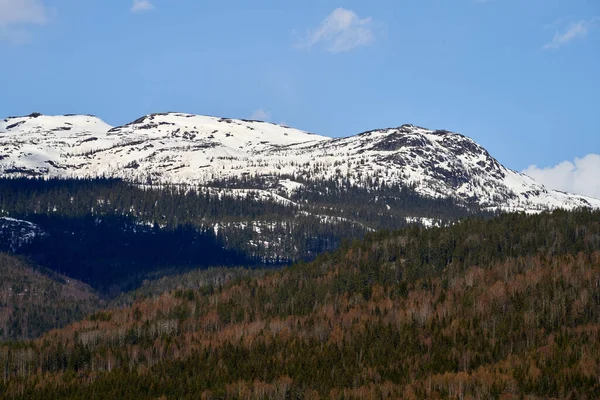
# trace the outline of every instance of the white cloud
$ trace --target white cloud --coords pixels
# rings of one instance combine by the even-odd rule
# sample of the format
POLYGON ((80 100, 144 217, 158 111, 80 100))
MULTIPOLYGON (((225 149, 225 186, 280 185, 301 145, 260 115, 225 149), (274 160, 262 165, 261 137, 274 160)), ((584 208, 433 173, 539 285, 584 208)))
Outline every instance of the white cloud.
POLYGON ((38 0, 0 0, 0 26, 7 26, 21 24, 34 24, 41 25, 49 21, 48 13, 42 1, 38 0))
POLYGON ((269 112, 261 108, 262 109, 255 110, 251 116, 251 119, 254 120, 265 121, 269 120, 271 116, 269 112))
POLYGON ((41 0, 0 0, 0 41, 6 41, 14 45, 24 44, 30 41, 32 36, 24 27, 34 25, 43 25, 50 21, 49 12, 41 0))
POLYGON ((574 162, 564 161, 553 167, 539 168, 533 165, 524 170, 523 172, 549 188, 560 190, 567 192, 585 195, 600 199, 600 155, 596 154, 590 154, 580 158, 576 158, 574 162))
POLYGON ((581 38, 585 37, 588 33, 594 21, 595 20, 590 21, 582 20, 583 21, 574 22, 569 25, 564 31, 560 32, 556 32, 552 40, 543 46, 543 49, 547 50, 552 49, 557 49, 570 43, 577 38, 581 38))
POLYGON ((331 13, 316 29, 309 31, 307 35, 299 41, 296 47, 301 48, 310 48, 320 43, 325 45, 326 49, 332 53, 336 53, 349 51, 358 47, 365 46, 372 44, 375 39, 373 22, 371 18, 360 19, 357 14, 350 10, 342 8, 338 8, 331 13))
POLYGON ((150 10, 154 9, 154 6, 150 1, 146 0, 134 0, 132 5, 131 12, 137 13, 138 12, 150 11, 150 10))

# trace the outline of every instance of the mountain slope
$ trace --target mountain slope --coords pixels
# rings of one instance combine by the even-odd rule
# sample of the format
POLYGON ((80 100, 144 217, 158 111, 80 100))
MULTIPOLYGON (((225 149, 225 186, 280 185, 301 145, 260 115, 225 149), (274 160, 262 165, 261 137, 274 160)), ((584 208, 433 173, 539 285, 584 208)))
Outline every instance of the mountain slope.
POLYGON ((19 258, 0 252, 0 342, 12 340, 36 337, 51 329, 60 328, 72 322, 81 319, 104 304, 90 286, 73 279, 49 271, 43 272, 32 267, 19 258))
MULTIPOLYGON (((180 249, 197 245, 195 237, 215 234, 216 246, 224 246, 245 257, 236 261, 248 265, 259 261, 276 264, 297 260, 310 260, 322 252, 336 249, 343 240, 359 239, 367 232, 380 229, 396 229, 412 223, 439 225, 473 215, 487 215, 476 209, 471 210, 444 199, 425 199, 406 188, 395 187, 366 189, 329 182, 305 182, 301 188, 290 194, 266 181, 214 182, 215 187, 192 190, 183 186, 146 187, 114 179, 77 180, 29 178, 0 178, 0 213, 25 222, 7 224, 4 231, 0 223, 0 248, 32 256, 39 263, 62 273, 89 271, 99 271, 95 278, 125 281, 120 273, 126 271, 123 262, 138 260, 137 264, 147 272, 155 267, 181 266, 184 260, 174 251, 161 251, 170 243, 180 249), (20 227, 29 228, 32 222, 41 228, 45 235, 34 237, 35 241, 15 248, 15 240, 25 236, 20 227), (112 253, 118 277, 106 273, 107 264, 98 270, 99 260, 110 261, 112 253), (111 254, 104 253, 104 246, 95 246, 94 242, 111 245, 111 254), (244 189, 228 187, 244 185, 244 189)), ((186 257, 195 266, 206 266, 207 257, 201 253, 192 253, 198 256, 186 257)), ((226 258, 212 258, 215 266, 231 265, 226 258)), ((211 255, 228 254, 212 247, 211 255)), ((75 278, 91 282, 79 274, 75 278)))
POLYGON ((139 183, 209 185, 216 180, 267 177, 276 182, 267 188, 270 193, 282 190, 289 195, 303 186, 304 182, 345 181, 367 188, 396 184, 414 185, 416 192, 424 196, 450 198, 490 210, 538 212, 545 209, 591 207, 600 209, 600 200, 549 190, 527 176, 505 168, 484 149, 472 140, 462 135, 445 131, 433 131, 411 125, 372 131, 341 139, 333 139, 263 122, 207 117, 177 113, 150 114, 122 127, 112 128, 93 116, 44 116, 36 114, 25 117, 7 118, 0 125, 0 171, 3 176, 118 177, 139 183))
POLYGON ((16 252, 22 247, 30 243, 40 236, 46 235, 40 227, 30 222, 12 218, 2 217, 0 219, 0 251, 7 251, 16 252))
POLYGON ((429 229, 414 227, 392 233, 378 232, 313 262, 259 275, 251 275, 223 284, 216 282, 194 288, 185 285, 171 293, 136 301, 132 306, 103 311, 64 329, 48 333, 36 341, 0 347, 0 369, 6 379, 0 382, 0 398, 46 399, 145 398, 363 398, 500 398, 505 399, 600 398, 600 345, 600 214, 583 211, 572 213, 559 211, 537 215, 505 215, 495 219, 471 219, 450 227, 429 229))

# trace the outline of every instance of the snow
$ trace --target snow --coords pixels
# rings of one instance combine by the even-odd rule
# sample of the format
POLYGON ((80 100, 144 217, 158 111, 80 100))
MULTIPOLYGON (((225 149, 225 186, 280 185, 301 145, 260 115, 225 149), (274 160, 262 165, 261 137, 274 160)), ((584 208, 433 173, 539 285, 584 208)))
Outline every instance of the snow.
POLYGON ((28 221, 21 220, 8 217, 0 217, 0 238, 3 243, 7 243, 9 246, 11 251, 17 251, 20 247, 33 241, 36 237, 45 235, 45 234, 40 227, 28 221))
POLYGON ((296 182, 289 179, 280 179, 279 184, 285 189, 288 194, 288 195, 300 189, 305 186, 302 183, 296 182))
POLYGON ((427 228, 435 227, 439 227, 442 226, 442 221, 436 219, 424 217, 406 217, 405 219, 407 223, 421 225, 427 228))
POLYGON ((230 119, 178 113, 164 113, 145 116, 129 124, 115 128, 92 116, 48 116, 8 118, 0 123, 0 173, 5 176, 31 176, 92 177, 101 175, 118 177, 137 183, 198 185, 207 186, 214 180, 233 177, 267 176, 278 181, 272 190, 214 189, 219 196, 246 196, 252 194, 286 204, 293 204, 288 198, 303 185, 288 176, 295 176, 300 180, 348 179, 353 183, 367 188, 372 185, 415 184, 417 192, 425 196, 473 201, 490 210, 539 212, 547 209, 589 207, 600 208, 600 200, 549 190, 529 177, 506 168, 468 137, 444 131, 434 131, 412 125, 376 130, 349 137, 335 139, 265 122, 230 119))

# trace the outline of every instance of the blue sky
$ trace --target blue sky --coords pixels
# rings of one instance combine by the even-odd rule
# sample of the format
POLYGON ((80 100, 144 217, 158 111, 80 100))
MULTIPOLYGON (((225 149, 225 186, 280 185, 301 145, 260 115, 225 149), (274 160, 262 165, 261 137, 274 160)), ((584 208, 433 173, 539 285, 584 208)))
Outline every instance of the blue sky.
POLYGON ((600 2, 596 0, 483 0, 342 1, 319 0, 293 1, 271 0, 235 1, 161 0, 0 0, 0 116, 19 115, 37 111, 47 114, 91 113, 116 126, 151 112, 174 111, 242 118, 256 117, 329 136, 346 136, 367 130, 410 123, 460 132, 474 138, 509 168, 521 170, 537 164, 527 171, 546 184, 562 189, 600 195, 600 73, 600 2))

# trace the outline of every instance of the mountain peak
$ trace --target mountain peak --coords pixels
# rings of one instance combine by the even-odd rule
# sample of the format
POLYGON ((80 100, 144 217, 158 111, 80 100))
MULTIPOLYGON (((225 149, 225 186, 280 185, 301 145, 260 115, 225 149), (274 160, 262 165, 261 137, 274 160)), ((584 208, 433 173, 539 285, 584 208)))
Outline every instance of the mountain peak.
POLYGON ((81 177, 111 176, 139 182, 151 178, 153 182, 198 185, 205 185, 217 179, 263 176, 288 178, 293 175, 304 181, 330 180, 335 182, 347 179, 353 184, 365 187, 372 185, 412 185, 421 195, 439 198, 450 198, 492 210, 536 212, 556 208, 600 207, 600 200, 548 190, 529 177, 506 168, 471 138, 444 130, 429 130, 409 123, 396 128, 379 129, 344 138, 333 139, 266 122, 168 112, 148 114, 122 126, 113 128, 94 116, 48 116, 38 115, 8 119, 0 124, 0 148, 4 149, 0 155, 0 174, 4 176, 58 176, 81 177))
POLYGON ((98 125, 97 129, 101 130, 108 126, 103 120, 93 115, 67 114, 63 115, 46 115, 37 112, 23 116, 11 116, 6 118, 0 122, 0 131, 4 131, 14 129, 18 127, 21 131, 37 127, 42 131, 48 131, 60 127, 92 125, 98 125))

